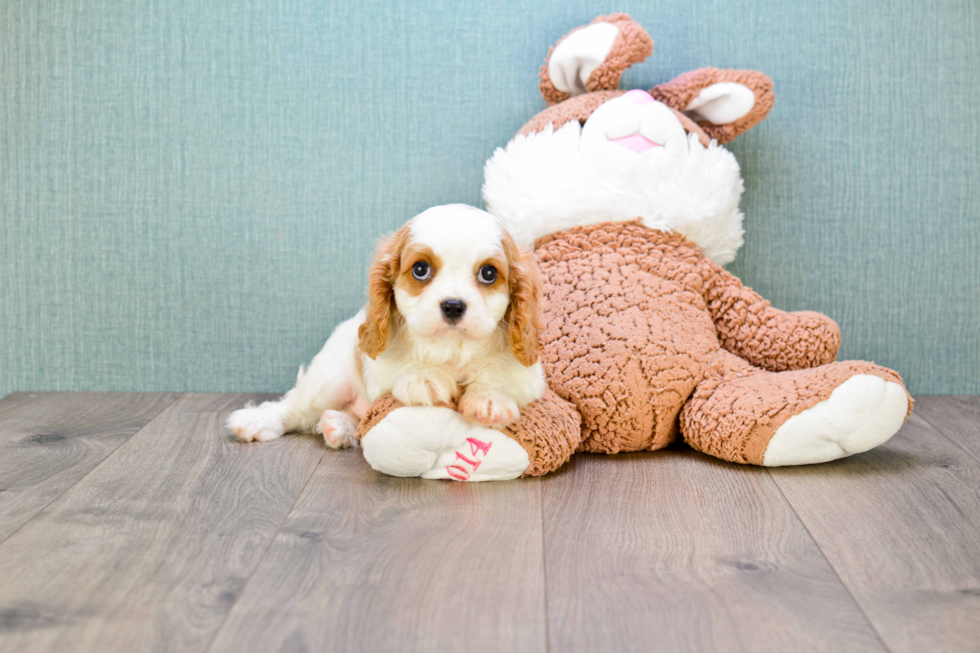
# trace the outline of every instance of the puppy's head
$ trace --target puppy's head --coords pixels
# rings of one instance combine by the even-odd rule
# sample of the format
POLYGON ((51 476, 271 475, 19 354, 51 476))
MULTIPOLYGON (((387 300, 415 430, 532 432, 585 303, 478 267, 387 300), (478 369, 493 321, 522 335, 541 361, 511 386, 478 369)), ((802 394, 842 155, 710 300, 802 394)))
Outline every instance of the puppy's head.
POLYGON ((418 215, 392 236, 381 242, 369 274, 369 297, 366 320, 359 332, 361 350, 374 359, 387 347, 391 330, 396 321, 417 338, 447 337, 462 340, 481 340, 493 337, 499 326, 505 326, 513 354, 523 365, 533 365, 538 358, 541 323, 539 307, 541 284, 532 255, 521 251, 503 227, 489 213, 464 205, 446 205, 432 208, 418 215))

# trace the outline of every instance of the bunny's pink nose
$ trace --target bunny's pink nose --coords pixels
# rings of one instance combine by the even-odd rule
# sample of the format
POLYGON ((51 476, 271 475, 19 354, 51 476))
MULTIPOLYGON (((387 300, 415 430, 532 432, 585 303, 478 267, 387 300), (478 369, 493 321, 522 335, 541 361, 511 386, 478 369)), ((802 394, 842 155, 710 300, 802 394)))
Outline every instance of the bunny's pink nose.
POLYGON ((640 105, 652 103, 655 101, 650 94, 642 90, 631 90, 625 93, 623 97, 627 98, 632 102, 640 105))

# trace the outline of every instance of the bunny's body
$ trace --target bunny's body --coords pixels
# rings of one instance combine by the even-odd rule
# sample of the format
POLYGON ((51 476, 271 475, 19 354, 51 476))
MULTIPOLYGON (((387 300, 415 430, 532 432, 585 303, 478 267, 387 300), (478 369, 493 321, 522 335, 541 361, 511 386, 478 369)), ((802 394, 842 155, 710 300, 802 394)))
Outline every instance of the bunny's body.
POLYGON ((447 408, 404 408, 386 396, 373 405, 358 429, 365 455, 375 469, 394 475, 465 480, 492 480, 547 473, 562 465, 575 450, 610 453, 661 448, 678 437, 704 453, 738 463, 765 465, 817 464, 870 449, 894 435, 911 409, 911 400, 896 373, 868 362, 835 362, 841 335, 834 321, 819 313, 779 311, 719 266, 731 260, 742 243, 741 179, 735 158, 721 146, 765 118, 774 101, 770 79, 755 71, 701 68, 647 91, 617 89, 621 73, 653 52, 647 33, 624 14, 613 14, 573 31, 555 45, 541 71, 541 92, 549 105, 487 163, 484 193, 488 208, 523 245, 535 245, 544 284, 543 362, 551 392, 522 411, 520 422, 504 431, 482 428, 447 408))

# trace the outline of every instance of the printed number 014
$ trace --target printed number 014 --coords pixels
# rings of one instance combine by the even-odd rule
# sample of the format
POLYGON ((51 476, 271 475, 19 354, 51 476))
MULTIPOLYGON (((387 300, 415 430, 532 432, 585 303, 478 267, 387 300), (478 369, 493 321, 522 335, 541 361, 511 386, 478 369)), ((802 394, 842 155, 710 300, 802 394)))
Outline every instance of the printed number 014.
POLYGON ((451 477, 457 480, 466 481, 471 477, 472 473, 476 471, 491 448, 492 443, 484 442, 474 438, 467 438, 467 443, 469 444, 470 456, 468 457, 459 451, 455 451, 456 459, 455 463, 447 466, 446 473, 451 477))

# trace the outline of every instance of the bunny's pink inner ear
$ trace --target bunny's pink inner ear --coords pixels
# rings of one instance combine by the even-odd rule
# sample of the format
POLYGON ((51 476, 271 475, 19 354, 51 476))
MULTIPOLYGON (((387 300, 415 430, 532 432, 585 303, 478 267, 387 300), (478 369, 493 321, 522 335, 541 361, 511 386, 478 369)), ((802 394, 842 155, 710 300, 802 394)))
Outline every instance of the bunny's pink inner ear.
POLYGON ((763 120, 771 109, 774 102, 774 95, 771 81, 765 74, 751 70, 721 70, 713 68, 702 68, 682 75, 651 90, 653 97, 677 111, 681 111, 700 126, 708 137, 724 143, 732 140, 763 120))
POLYGON ((653 43, 648 34, 626 14, 613 14, 596 18, 590 25, 574 29, 550 49, 548 57, 540 72, 540 90, 549 106, 575 96, 596 91, 617 89, 622 72, 634 64, 642 61, 652 53, 653 43))

